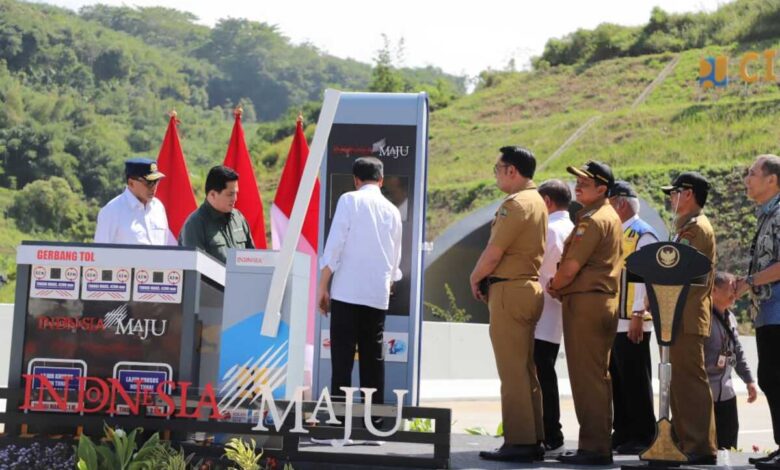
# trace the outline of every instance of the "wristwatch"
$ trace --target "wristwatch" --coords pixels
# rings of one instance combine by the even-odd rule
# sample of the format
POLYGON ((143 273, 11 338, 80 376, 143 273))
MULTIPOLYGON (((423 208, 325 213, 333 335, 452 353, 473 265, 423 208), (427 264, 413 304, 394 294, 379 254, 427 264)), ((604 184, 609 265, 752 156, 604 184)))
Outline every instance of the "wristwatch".
POLYGON ((752 288, 755 287, 754 280, 754 275, 750 274, 752 275, 748 275, 745 279, 746 284, 752 288))

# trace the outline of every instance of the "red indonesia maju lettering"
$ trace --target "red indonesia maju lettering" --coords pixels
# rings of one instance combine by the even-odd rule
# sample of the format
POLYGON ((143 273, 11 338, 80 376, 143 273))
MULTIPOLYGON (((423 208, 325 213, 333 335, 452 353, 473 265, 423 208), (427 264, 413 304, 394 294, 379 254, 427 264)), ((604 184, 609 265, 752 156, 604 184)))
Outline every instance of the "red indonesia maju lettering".
MULTIPOLYGON (((130 415, 139 415, 142 406, 153 405, 152 394, 139 378, 135 380, 135 392, 128 392, 119 380, 114 378, 82 377, 66 376, 62 378, 63 387, 59 388, 55 387, 46 375, 39 374, 22 374, 25 383, 24 402, 20 409, 24 411, 51 411, 43 402, 53 402, 56 408, 62 411, 90 414, 99 413, 116 414, 118 406, 126 406, 130 415), (68 409, 68 403, 75 403, 75 408, 68 409), (37 391, 32 388, 37 381, 39 385, 37 391), (78 383, 75 391, 71 385, 74 382, 78 383)), ((211 408, 207 419, 220 420, 226 418, 219 411, 214 390, 212 384, 207 383, 199 397, 198 404, 192 412, 188 412, 186 405, 191 382, 164 381, 157 384, 154 392, 159 400, 166 404, 165 412, 152 407, 152 416, 162 417, 193 418, 201 417, 203 408, 211 408), (168 388, 179 391, 180 400, 178 410, 174 398, 167 392, 168 388)))
POLYGON ((97 317, 50 317, 42 316, 37 319, 37 325, 38 329, 49 330, 75 330, 79 329, 89 332, 103 331, 105 328, 103 318, 97 317))

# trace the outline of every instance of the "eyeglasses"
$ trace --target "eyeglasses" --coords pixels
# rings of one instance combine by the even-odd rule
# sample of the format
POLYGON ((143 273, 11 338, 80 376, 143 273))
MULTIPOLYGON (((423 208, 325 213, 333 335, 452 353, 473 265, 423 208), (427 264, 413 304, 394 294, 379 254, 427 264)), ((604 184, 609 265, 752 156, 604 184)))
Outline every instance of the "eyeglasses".
POLYGON ((498 163, 494 165, 493 170, 494 175, 498 175, 499 171, 499 168, 505 168, 511 166, 510 164, 508 164, 498 163))
POLYGON ((141 182, 145 185, 150 188, 156 186, 160 181, 159 179, 151 181, 144 178, 135 178, 135 180, 141 182))

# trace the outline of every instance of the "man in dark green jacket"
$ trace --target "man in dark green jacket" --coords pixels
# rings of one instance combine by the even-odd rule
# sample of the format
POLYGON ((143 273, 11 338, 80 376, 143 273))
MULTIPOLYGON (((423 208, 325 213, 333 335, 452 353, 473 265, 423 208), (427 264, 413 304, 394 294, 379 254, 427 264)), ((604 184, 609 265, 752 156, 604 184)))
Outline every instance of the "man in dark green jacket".
POLYGON ((179 235, 178 241, 181 246, 200 248, 223 263, 226 263, 226 252, 228 248, 255 248, 249 226, 246 220, 239 210, 235 209, 235 205, 239 189, 238 184, 239 175, 231 168, 221 165, 213 167, 209 172, 205 184, 206 199, 202 205, 188 217, 179 235))

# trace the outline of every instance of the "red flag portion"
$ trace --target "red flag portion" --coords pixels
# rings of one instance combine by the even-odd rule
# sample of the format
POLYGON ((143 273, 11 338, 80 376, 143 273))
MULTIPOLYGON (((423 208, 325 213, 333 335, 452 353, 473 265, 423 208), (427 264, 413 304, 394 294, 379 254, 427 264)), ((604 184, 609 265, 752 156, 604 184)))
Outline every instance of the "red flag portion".
POLYGON ((223 164, 235 170, 239 175, 239 192, 235 207, 243 214, 249 224, 255 247, 259 249, 267 249, 267 244, 265 234, 265 227, 262 203, 257 183, 245 139, 241 121, 242 110, 238 108, 235 112, 235 121, 227 151, 223 164))
MULTIPOLYGON (((288 227, 293 207, 309 152, 308 145, 303 131, 302 118, 298 117, 296 130, 271 209, 272 246, 276 250, 281 249, 281 243, 288 227)), ((307 325, 307 335, 304 368, 304 380, 305 384, 311 384, 313 365, 313 351, 316 309, 316 293, 318 270, 317 255, 319 215, 320 185, 317 179, 311 195, 302 228, 302 232, 296 250, 309 255, 310 259, 310 280, 307 325)))
MULTIPOLYGON (((309 151, 308 145, 303 131, 302 120, 298 118, 296 130, 274 200, 273 204, 289 221, 302 175, 307 159, 309 151)), ((320 185, 316 180, 302 228, 302 235, 313 249, 314 253, 317 253, 318 242, 319 208, 320 185)), ((277 224, 272 224, 273 249, 279 249, 283 235, 283 230, 277 230, 277 224)))
POLYGON ((197 207, 186 163, 179 140, 176 126, 178 122, 175 111, 172 111, 166 133, 157 158, 157 164, 159 171, 166 175, 160 182, 155 195, 163 204, 166 210, 169 228, 174 237, 178 237, 179 232, 187 218, 197 207))

